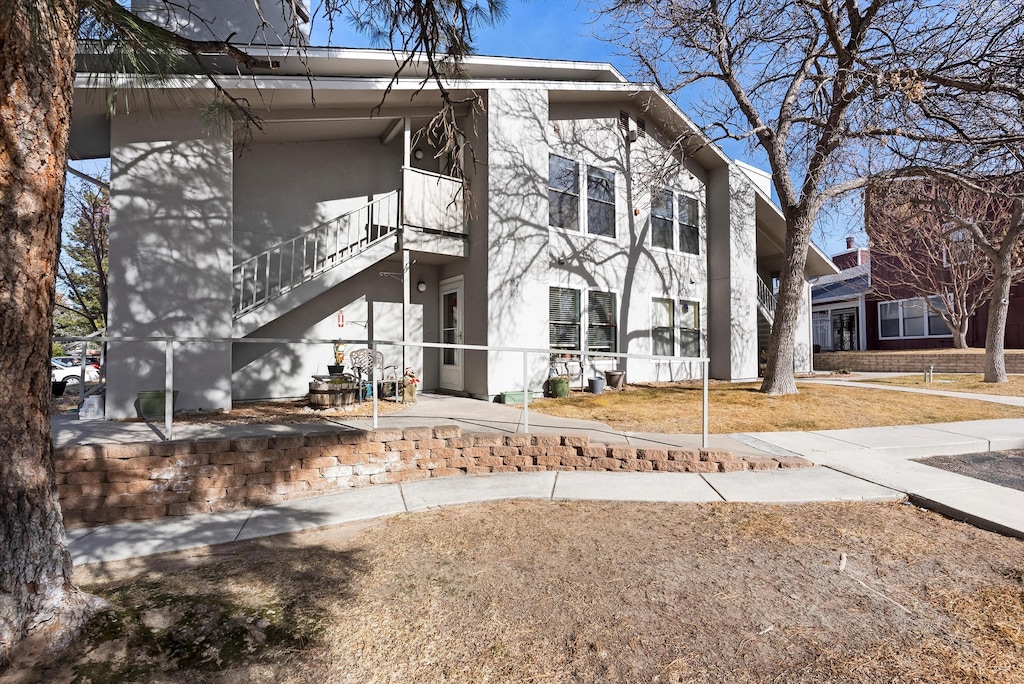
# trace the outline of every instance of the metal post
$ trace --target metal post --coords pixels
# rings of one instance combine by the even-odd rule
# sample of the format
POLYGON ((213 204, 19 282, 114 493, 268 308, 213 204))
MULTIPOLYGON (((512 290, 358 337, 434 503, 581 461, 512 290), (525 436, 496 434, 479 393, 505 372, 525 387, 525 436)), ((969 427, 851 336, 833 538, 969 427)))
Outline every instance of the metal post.
POLYGON ((528 368, 528 352, 523 351, 523 405, 524 409, 523 413, 524 427, 524 432, 528 435, 530 431, 529 424, 529 391, 528 368))
MULTIPOLYGON (((410 255, 408 249, 402 249, 402 268, 403 272, 402 285, 403 291, 402 314, 402 337, 403 343, 408 340, 409 332, 408 318, 411 305, 411 272, 410 255)), ((407 350, 407 346, 403 344, 402 349, 402 363, 399 376, 404 377, 408 365, 407 350)), ((398 402, 398 381, 396 378, 395 398, 398 402)))
POLYGON ((173 439, 173 339, 167 339, 165 343, 165 426, 166 439, 170 440, 173 439))
POLYGON ((85 381, 87 362, 88 341, 86 340, 81 343, 80 353, 79 394, 78 400, 80 406, 84 402, 85 386, 85 381))
POLYGON ((373 430, 378 427, 378 402, 379 388, 377 374, 377 346, 375 341, 371 346, 371 369, 370 374, 373 400, 372 423, 373 430))
POLYGON ((709 449, 708 406, 708 360, 702 360, 701 364, 702 370, 702 448, 709 449))

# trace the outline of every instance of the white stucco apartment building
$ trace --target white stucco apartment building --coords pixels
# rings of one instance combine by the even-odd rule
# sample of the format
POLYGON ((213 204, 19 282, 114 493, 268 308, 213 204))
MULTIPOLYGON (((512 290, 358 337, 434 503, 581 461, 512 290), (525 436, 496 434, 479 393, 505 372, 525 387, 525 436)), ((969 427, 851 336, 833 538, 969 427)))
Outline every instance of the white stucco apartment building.
MULTIPOLYGON (((462 156, 465 181, 448 176, 452 160, 417 132, 438 112, 440 95, 419 64, 393 78, 397 63, 391 52, 308 48, 303 60, 287 47, 261 47, 259 54, 276 62, 275 69, 238 72, 236 66, 211 57, 223 89, 250 104, 261 125, 248 140, 230 126, 204 126, 202 110, 216 95, 208 79, 188 74, 159 85, 104 74, 103 59, 82 57, 77 78, 71 141, 72 158, 111 158, 111 195, 108 335, 114 338, 168 336, 215 341, 177 343, 174 348, 174 383, 181 408, 229 408, 232 400, 303 395, 311 374, 323 373, 332 356, 330 344, 240 343, 237 339, 378 339, 525 347, 710 357, 711 377, 729 380, 755 379, 772 310, 768 285, 781 264, 785 220, 770 198, 770 177, 725 156, 667 97, 652 86, 628 82, 608 64, 483 57, 467 59, 464 79, 449 84, 454 100, 476 93, 484 106, 458 105, 458 124, 469 146, 462 156), (108 98, 117 102, 117 113, 108 115, 108 98)), ((420 370, 424 386, 485 398, 522 387, 522 357, 496 352, 409 349, 406 362, 420 370)), ((111 342, 108 351, 107 417, 130 416, 137 391, 164 385, 164 350, 158 342, 111 342)), ((598 367, 625 369, 630 382, 688 377, 699 371, 692 363, 607 360, 598 367)), ((796 356, 799 371, 810 365, 810 319, 806 305, 796 356)), ((805 270, 808 277, 835 272, 828 260, 813 247, 805 270)), ((536 354, 527 369, 536 390, 548 376, 549 358, 536 354)), ((384 347, 386 364, 402 364, 402 350, 384 347)))

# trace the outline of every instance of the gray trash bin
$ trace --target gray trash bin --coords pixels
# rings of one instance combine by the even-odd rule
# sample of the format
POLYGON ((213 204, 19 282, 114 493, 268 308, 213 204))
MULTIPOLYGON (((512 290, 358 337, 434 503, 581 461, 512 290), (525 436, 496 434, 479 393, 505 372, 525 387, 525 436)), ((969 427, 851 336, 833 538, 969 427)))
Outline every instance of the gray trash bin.
POLYGON ((589 380, 589 391, 593 394, 600 394, 603 392, 605 385, 605 379, 602 377, 594 377, 589 380))

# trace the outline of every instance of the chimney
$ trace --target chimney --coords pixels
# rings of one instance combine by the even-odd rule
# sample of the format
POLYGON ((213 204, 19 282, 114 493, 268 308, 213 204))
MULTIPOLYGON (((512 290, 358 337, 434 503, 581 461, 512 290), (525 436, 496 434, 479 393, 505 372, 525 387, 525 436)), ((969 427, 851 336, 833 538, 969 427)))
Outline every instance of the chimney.
POLYGON ((849 249, 854 249, 855 245, 854 242, 854 237, 850 236, 846 237, 846 247, 849 251, 849 249))

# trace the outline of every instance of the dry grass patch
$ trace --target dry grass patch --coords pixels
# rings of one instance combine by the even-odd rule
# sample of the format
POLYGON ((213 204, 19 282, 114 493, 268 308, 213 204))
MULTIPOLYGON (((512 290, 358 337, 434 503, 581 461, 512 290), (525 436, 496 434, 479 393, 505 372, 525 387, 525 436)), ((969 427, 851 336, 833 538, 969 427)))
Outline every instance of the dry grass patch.
MULTIPOLYGON (((709 390, 709 430, 714 433, 840 429, 987 419, 1024 417, 1024 408, 977 401, 863 388, 850 388, 801 382, 799 394, 773 397, 758 392, 759 383, 711 383, 709 390)), ((701 431, 701 388, 699 382, 632 385, 625 392, 607 392, 597 395, 577 392, 565 399, 545 399, 531 402, 531 408, 548 415, 600 421, 620 430, 633 432, 696 433, 701 431)))
POLYGON ((1008 383, 987 383, 983 381, 983 374, 937 374, 933 376, 934 382, 930 383, 924 382, 923 373, 909 375, 904 375, 874 379, 859 379, 858 382, 903 387, 934 390, 988 394, 1004 396, 1024 396, 1024 375, 1008 375, 1008 383))
POLYGON ((76 569, 76 579, 114 604, 63 658, 34 670, 24 667, 10 674, 24 681, 369 683, 380 682, 796 682, 1024 682, 1024 544, 902 504, 818 504, 799 506, 521 502, 505 502, 443 509, 376 522, 228 545, 202 551, 76 569))

